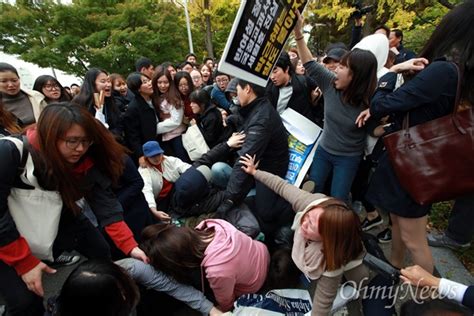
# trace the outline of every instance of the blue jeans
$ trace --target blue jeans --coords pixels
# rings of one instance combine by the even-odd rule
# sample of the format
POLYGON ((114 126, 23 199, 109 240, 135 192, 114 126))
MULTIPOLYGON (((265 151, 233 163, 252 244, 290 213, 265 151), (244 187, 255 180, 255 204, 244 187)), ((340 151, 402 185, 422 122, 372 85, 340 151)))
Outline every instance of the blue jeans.
MULTIPOLYGON (((222 162, 217 162, 212 165, 211 170, 211 178, 212 178, 211 182, 216 186, 221 189, 225 190, 228 182, 232 173, 233 169, 231 166, 226 163, 222 162)), ((256 195, 256 191, 253 187, 246 196, 251 196, 256 195)))
POLYGON ((232 171, 233 170, 231 166, 226 163, 222 162, 217 162, 213 164, 211 168, 212 180, 211 180, 214 185, 221 189, 226 189, 228 181, 229 181, 232 171))
POLYGON ((349 193, 351 189, 351 186, 357 172, 358 166, 361 160, 362 155, 354 156, 343 156, 330 154, 320 146, 318 146, 309 172, 309 179, 315 182, 315 192, 323 192, 327 179, 332 171, 332 179, 330 196, 349 202, 349 193))

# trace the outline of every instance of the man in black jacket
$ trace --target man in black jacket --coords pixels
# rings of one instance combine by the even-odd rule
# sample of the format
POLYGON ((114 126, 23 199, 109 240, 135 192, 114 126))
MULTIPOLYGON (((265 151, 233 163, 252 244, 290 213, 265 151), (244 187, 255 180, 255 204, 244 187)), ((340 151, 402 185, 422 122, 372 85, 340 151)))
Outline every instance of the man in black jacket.
MULTIPOLYGON (((278 114, 264 95, 264 88, 240 79, 237 84, 237 95, 241 106, 240 113, 244 119, 242 131, 245 136, 245 142, 237 153, 240 156, 250 155, 256 157, 256 161, 259 161, 259 169, 269 172, 284 178, 286 174, 289 162, 288 141, 286 131, 278 114)), ((255 197, 246 200, 257 218, 265 235, 269 237, 280 227, 291 223, 294 214, 289 204, 264 185, 256 181, 241 169, 242 165, 238 160, 233 167, 230 179, 225 190, 225 199, 219 207, 216 214, 217 217, 225 217, 225 213, 229 211, 232 207, 241 203, 255 184, 256 193, 255 197)))
POLYGON ((416 54, 412 51, 405 48, 403 44, 403 33, 401 30, 397 29, 393 29, 390 33, 389 38, 389 42, 390 48, 396 55, 395 64, 398 64, 408 60, 416 57, 416 54))
POLYGON ((290 58, 287 52, 283 51, 276 64, 273 70, 266 88, 266 94, 272 105, 280 115, 287 107, 291 108, 302 115, 314 122, 315 120, 312 110, 311 92, 318 86, 310 77, 295 74, 291 64, 290 58))

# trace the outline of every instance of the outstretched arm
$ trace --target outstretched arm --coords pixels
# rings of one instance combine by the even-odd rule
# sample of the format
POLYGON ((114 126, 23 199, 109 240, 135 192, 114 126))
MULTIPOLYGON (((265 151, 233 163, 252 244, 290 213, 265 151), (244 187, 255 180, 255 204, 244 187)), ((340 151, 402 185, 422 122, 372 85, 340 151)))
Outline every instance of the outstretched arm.
POLYGON ((128 258, 117 261, 116 263, 127 271, 130 276, 138 283, 149 289, 164 292, 173 297, 185 303, 193 309, 198 310, 204 314, 209 314, 214 307, 212 303, 205 297, 203 293, 197 290, 191 286, 182 284, 169 277, 159 270, 155 270, 152 266, 135 259, 128 258))
POLYGON ((290 184, 285 180, 277 176, 267 172, 259 170, 257 170, 258 162, 255 164, 255 157, 248 155, 240 157, 240 162, 243 164, 242 169, 247 173, 254 176, 256 180, 257 180, 264 184, 291 204, 294 211, 302 211, 312 202, 326 196, 322 194, 312 194, 305 191, 301 190, 295 186, 290 184))

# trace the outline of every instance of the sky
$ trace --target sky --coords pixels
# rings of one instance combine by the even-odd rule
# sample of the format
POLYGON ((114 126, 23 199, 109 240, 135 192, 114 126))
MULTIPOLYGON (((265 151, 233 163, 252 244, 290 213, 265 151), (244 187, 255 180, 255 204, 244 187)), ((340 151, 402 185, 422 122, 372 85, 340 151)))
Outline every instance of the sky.
MULTIPOLYGON (((32 89, 35 80, 38 76, 43 75, 53 75, 53 72, 51 68, 42 68, 32 63, 26 62, 14 55, 11 55, 0 52, 0 61, 5 62, 10 64, 16 68, 19 74, 22 87, 29 89, 32 89)), ((81 84, 82 80, 77 77, 73 75, 69 75, 63 72, 56 69, 56 76, 61 85, 66 86, 70 86, 72 83, 81 84)))

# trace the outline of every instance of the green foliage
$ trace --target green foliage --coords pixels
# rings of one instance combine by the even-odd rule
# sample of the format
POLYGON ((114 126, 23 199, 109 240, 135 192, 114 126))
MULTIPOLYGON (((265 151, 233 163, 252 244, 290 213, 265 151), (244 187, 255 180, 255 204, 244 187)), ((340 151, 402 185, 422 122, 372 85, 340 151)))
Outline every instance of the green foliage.
POLYGON ((446 229, 448 225, 448 220, 452 206, 453 202, 451 201, 445 201, 447 202, 442 202, 433 204, 430 215, 429 216, 429 220, 436 229, 442 230, 446 229))
POLYGON ((0 3, 0 46, 5 52, 20 55, 22 59, 35 63, 43 67, 52 67, 81 76, 90 67, 98 67, 125 75, 134 70, 134 62, 141 56, 147 56, 157 64, 167 61, 180 61, 188 51, 183 9, 171 2, 131 1, 99 1, 79 0, 70 5, 61 5, 51 1, 18 1, 16 5, 0 3))
POLYGON ((214 50, 213 52, 216 57, 220 57, 223 51, 234 20, 239 7, 240 1, 238 0, 210 0, 210 5, 209 10, 205 8, 203 0, 191 0, 189 3, 189 12, 191 21, 191 25, 193 33, 193 38, 195 45, 194 49, 199 58, 211 55, 207 50, 205 46, 206 24, 206 16, 210 16, 211 20, 211 26, 212 42, 214 50))
MULTIPOLYGON (((363 18, 365 25, 363 31, 365 35, 370 34, 377 25, 384 24, 391 28, 396 28, 401 29, 404 33, 404 41, 407 47, 417 52, 419 52, 440 20, 449 10, 445 5, 455 5, 461 2, 460 0, 448 1, 424 0, 420 1, 410 0, 366 0, 361 2, 362 6, 370 5, 374 5, 374 11, 370 12, 363 18)), ((321 23, 326 24, 326 27, 319 27, 319 30, 312 31, 313 39, 314 44, 310 41, 314 49, 323 49, 328 43, 340 41, 348 44, 353 22, 350 15, 356 10, 352 5, 353 1, 329 0, 315 0, 308 3, 306 14, 309 24, 321 23), (316 44, 316 38, 320 39, 324 42, 316 44), (316 32, 323 33, 318 35, 316 32)))
MULTIPOLYGON (((157 64, 167 61, 180 62, 189 51, 184 11, 183 0, 166 1, 132 0, 75 0, 69 5, 60 5, 58 1, 48 0, 40 1, 18 0, 13 4, 0 1, 0 47, 5 53, 18 54, 23 59, 37 64, 43 67, 53 67, 79 76, 83 75, 87 68, 94 66, 125 75, 133 70, 135 60, 141 56, 147 56, 157 64)), ((418 52, 442 17, 447 11, 448 0, 378 0, 362 0, 363 5, 375 5, 375 10, 365 16, 364 34, 370 34, 376 25, 382 24, 404 30, 406 46, 418 52)), ((191 21, 194 49, 200 59, 213 53, 218 58, 222 53, 240 3, 240 0, 189 0, 188 5, 191 21), (205 45, 207 39, 211 41, 212 45, 205 45)), ((310 0, 305 15, 309 24, 314 26, 312 30, 309 45, 313 52, 324 50, 327 44, 340 41, 349 44, 352 24, 350 17, 355 8, 351 5, 354 1, 330 0, 310 0)), ((458 3, 462 0, 450 0, 452 4, 458 3)))

